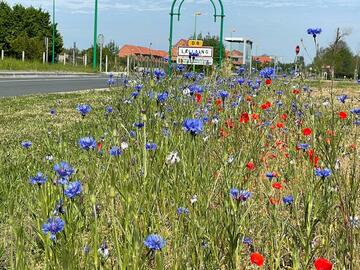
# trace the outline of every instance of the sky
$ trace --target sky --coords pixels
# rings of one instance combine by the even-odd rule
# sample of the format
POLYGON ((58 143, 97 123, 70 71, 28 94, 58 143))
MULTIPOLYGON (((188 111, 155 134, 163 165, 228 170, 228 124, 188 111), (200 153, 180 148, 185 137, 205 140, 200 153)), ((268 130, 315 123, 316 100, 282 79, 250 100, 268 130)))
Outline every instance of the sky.
MULTIPOLYGON (((276 57, 283 62, 290 62, 295 59, 295 45, 300 45, 302 50, 300 54, 304 55, 306 62, 310 62, 315 53, 315 48, 312 37, 306 34, 306 30, 311 27, 322 28, 323 32, 319 37, 320 46, 326 46, 333 40, 338 27, 352 32, 350 36, 346 37, 347 42, 354 53, 360 52, 360 0, 223 0, 225 13, 224 28, 224 37, 229 37, 234 30, 232 36, 249 38, 254 42, 253 55, 269 54, 276 57), (303 38, 303 43, 308 53, 304 51, 300 41, 303 38)), ((149 47, 151 42, 151 48, 167 50, 169 34, 169 14, 172 0, 99 0, 98 32, 103 34, 106 42, 113 40, 120 46, 127 44, 149 47)), ((94 8, 95 0, 56 0, 56 21, 64 40, 65 47, 72 47, 75 41, 80 49, 91 47, 93 40, 94 8)), ((220 19, 215 23, 213 17, 214 12, 210 0, 186 0, 183 5, 180 21, 174 19, 174 43, 181 38, 187 38, 194 33, 194 13, 200 11, 202 15, 197 18, 197 33, 219 35, 220 27, 220 19)), ((52 13, 52 0, 4 0, 12 5, 18 3, 27 6, 39 7, 52 13)), ((225 42, 227 48, 231 47, 225 42)), ((238 48, 233 44, 233 49, 238 48)))

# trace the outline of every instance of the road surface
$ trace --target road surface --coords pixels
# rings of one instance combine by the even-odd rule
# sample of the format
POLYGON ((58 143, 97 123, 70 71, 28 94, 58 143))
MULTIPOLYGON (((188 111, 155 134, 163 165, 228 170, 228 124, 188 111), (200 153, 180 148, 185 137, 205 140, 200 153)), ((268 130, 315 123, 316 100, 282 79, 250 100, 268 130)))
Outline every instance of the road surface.
POLYGON ((19 96, 24 95, 37 94, 59 92, 65 92, 82 90, 106 88, 108 78, 105 76, 91 76, 59 77, 52 77, 46 76, 48 77, 24 78, 0 78, 0 97, 19 96))

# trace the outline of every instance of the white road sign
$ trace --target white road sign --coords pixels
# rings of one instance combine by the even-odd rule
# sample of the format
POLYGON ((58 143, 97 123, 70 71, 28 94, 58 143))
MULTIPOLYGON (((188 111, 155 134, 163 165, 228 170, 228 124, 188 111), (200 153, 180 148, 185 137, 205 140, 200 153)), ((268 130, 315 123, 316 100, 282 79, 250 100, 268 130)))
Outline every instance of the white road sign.
POLYGON ((209 66, 213 65, 213 58, 211 57, 197 57, 193 60, 194 59, 189 59, 189 57, 187 56, 178 56, 177 59, 177 64, 190 65, 202 65, 209 66))
POLYGON ((179 47, 178 50, 178 56, 189 56, 190 53, 198 53, 199 55, 199 57, 213 57, 213 48, 211 47, 179 47))

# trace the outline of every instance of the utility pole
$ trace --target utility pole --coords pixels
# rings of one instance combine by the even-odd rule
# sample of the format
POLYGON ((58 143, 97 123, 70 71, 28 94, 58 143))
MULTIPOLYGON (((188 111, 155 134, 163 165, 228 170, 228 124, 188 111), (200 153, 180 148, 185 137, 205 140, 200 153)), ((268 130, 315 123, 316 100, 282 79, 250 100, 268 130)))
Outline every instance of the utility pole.
POLYGON ((76 62, 75 58, 76 56, 76 42, 74 42, 73 53, 73 66, 75 66, 76 62))
POLYGON ((48 62, 49 52, 48 48, 49 44, 49 38, 47 37, 45 37, 45 63, 47 64, 48 62))
POLYGON ((96 71, 97 67, 97 28, 98 10, 98 0, 95 0, 95 6, 94 23, 94 33, 93 50, 93 70, 96 71))
POLYGON ((56 63, 55 62, 55 0, 53 0, 53 21, 52 42, 52 64, 56 63))
POLYGON ((102 55, 103 49, 104 39, 104 35, 100 34, 99 33, 97 40, 97 42, 100 47, 100 72, 102 72, 102 57, 103 59, 102 55))

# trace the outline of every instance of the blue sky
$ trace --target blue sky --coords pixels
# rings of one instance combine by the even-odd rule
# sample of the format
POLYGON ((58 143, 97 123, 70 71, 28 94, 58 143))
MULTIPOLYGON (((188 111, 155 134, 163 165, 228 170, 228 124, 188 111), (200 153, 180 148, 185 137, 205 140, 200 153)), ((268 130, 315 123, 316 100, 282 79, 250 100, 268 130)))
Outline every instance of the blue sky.
MULTIPOLYGON (((254 42, 254 52, 259 55, 264 53, 280 57, 282 61, 286 62, 294 60, 294 47, 300 43, 300 39, 304 38, 304 43, 308 50, 309 56, 303 51, 307 63, 313 55, 315 51, 312 38, 306 34, 306 29, 310 27, 321 27, 324 31, 319 38, 320 45, 327 45, 334 37, 337 26, 343 29, 350 29, 352 33, 346 40, 355 54, 360 50, 360 0, 223 0, 225 11, 224 37, 229 36, 232 29, 236 30, 233 36, 250 37, 254 42)), ((126 44, 142 45, 147 47, 152 43, 152 48, 168 50, 169 12, 172 0, 99 0, 99 26, 98 33, 104 33, 105 41, 114 40, 120 46, 126 44)), ((57 10, 56 19, 64 39, 65 47, 71 47, 75 41, 80 48, 91 47, 93 36, 93 20, 94 0, 56 0, 57 10)), ((194 31, 194 13, 198 11, 203 13, 198 19, 198 32, 215 34, 219 34, 220 24, 213 22, 213 10, 209 0, 185 0, 183 7, 183 15, 180 21, 175 20, 174 37, 175 41, 182 37, 189 37, 194 31)), ((52 0, 6 0, 10 4, 20 3, 26 6, 32 5, 47 10, 51 10, 52 0)))

